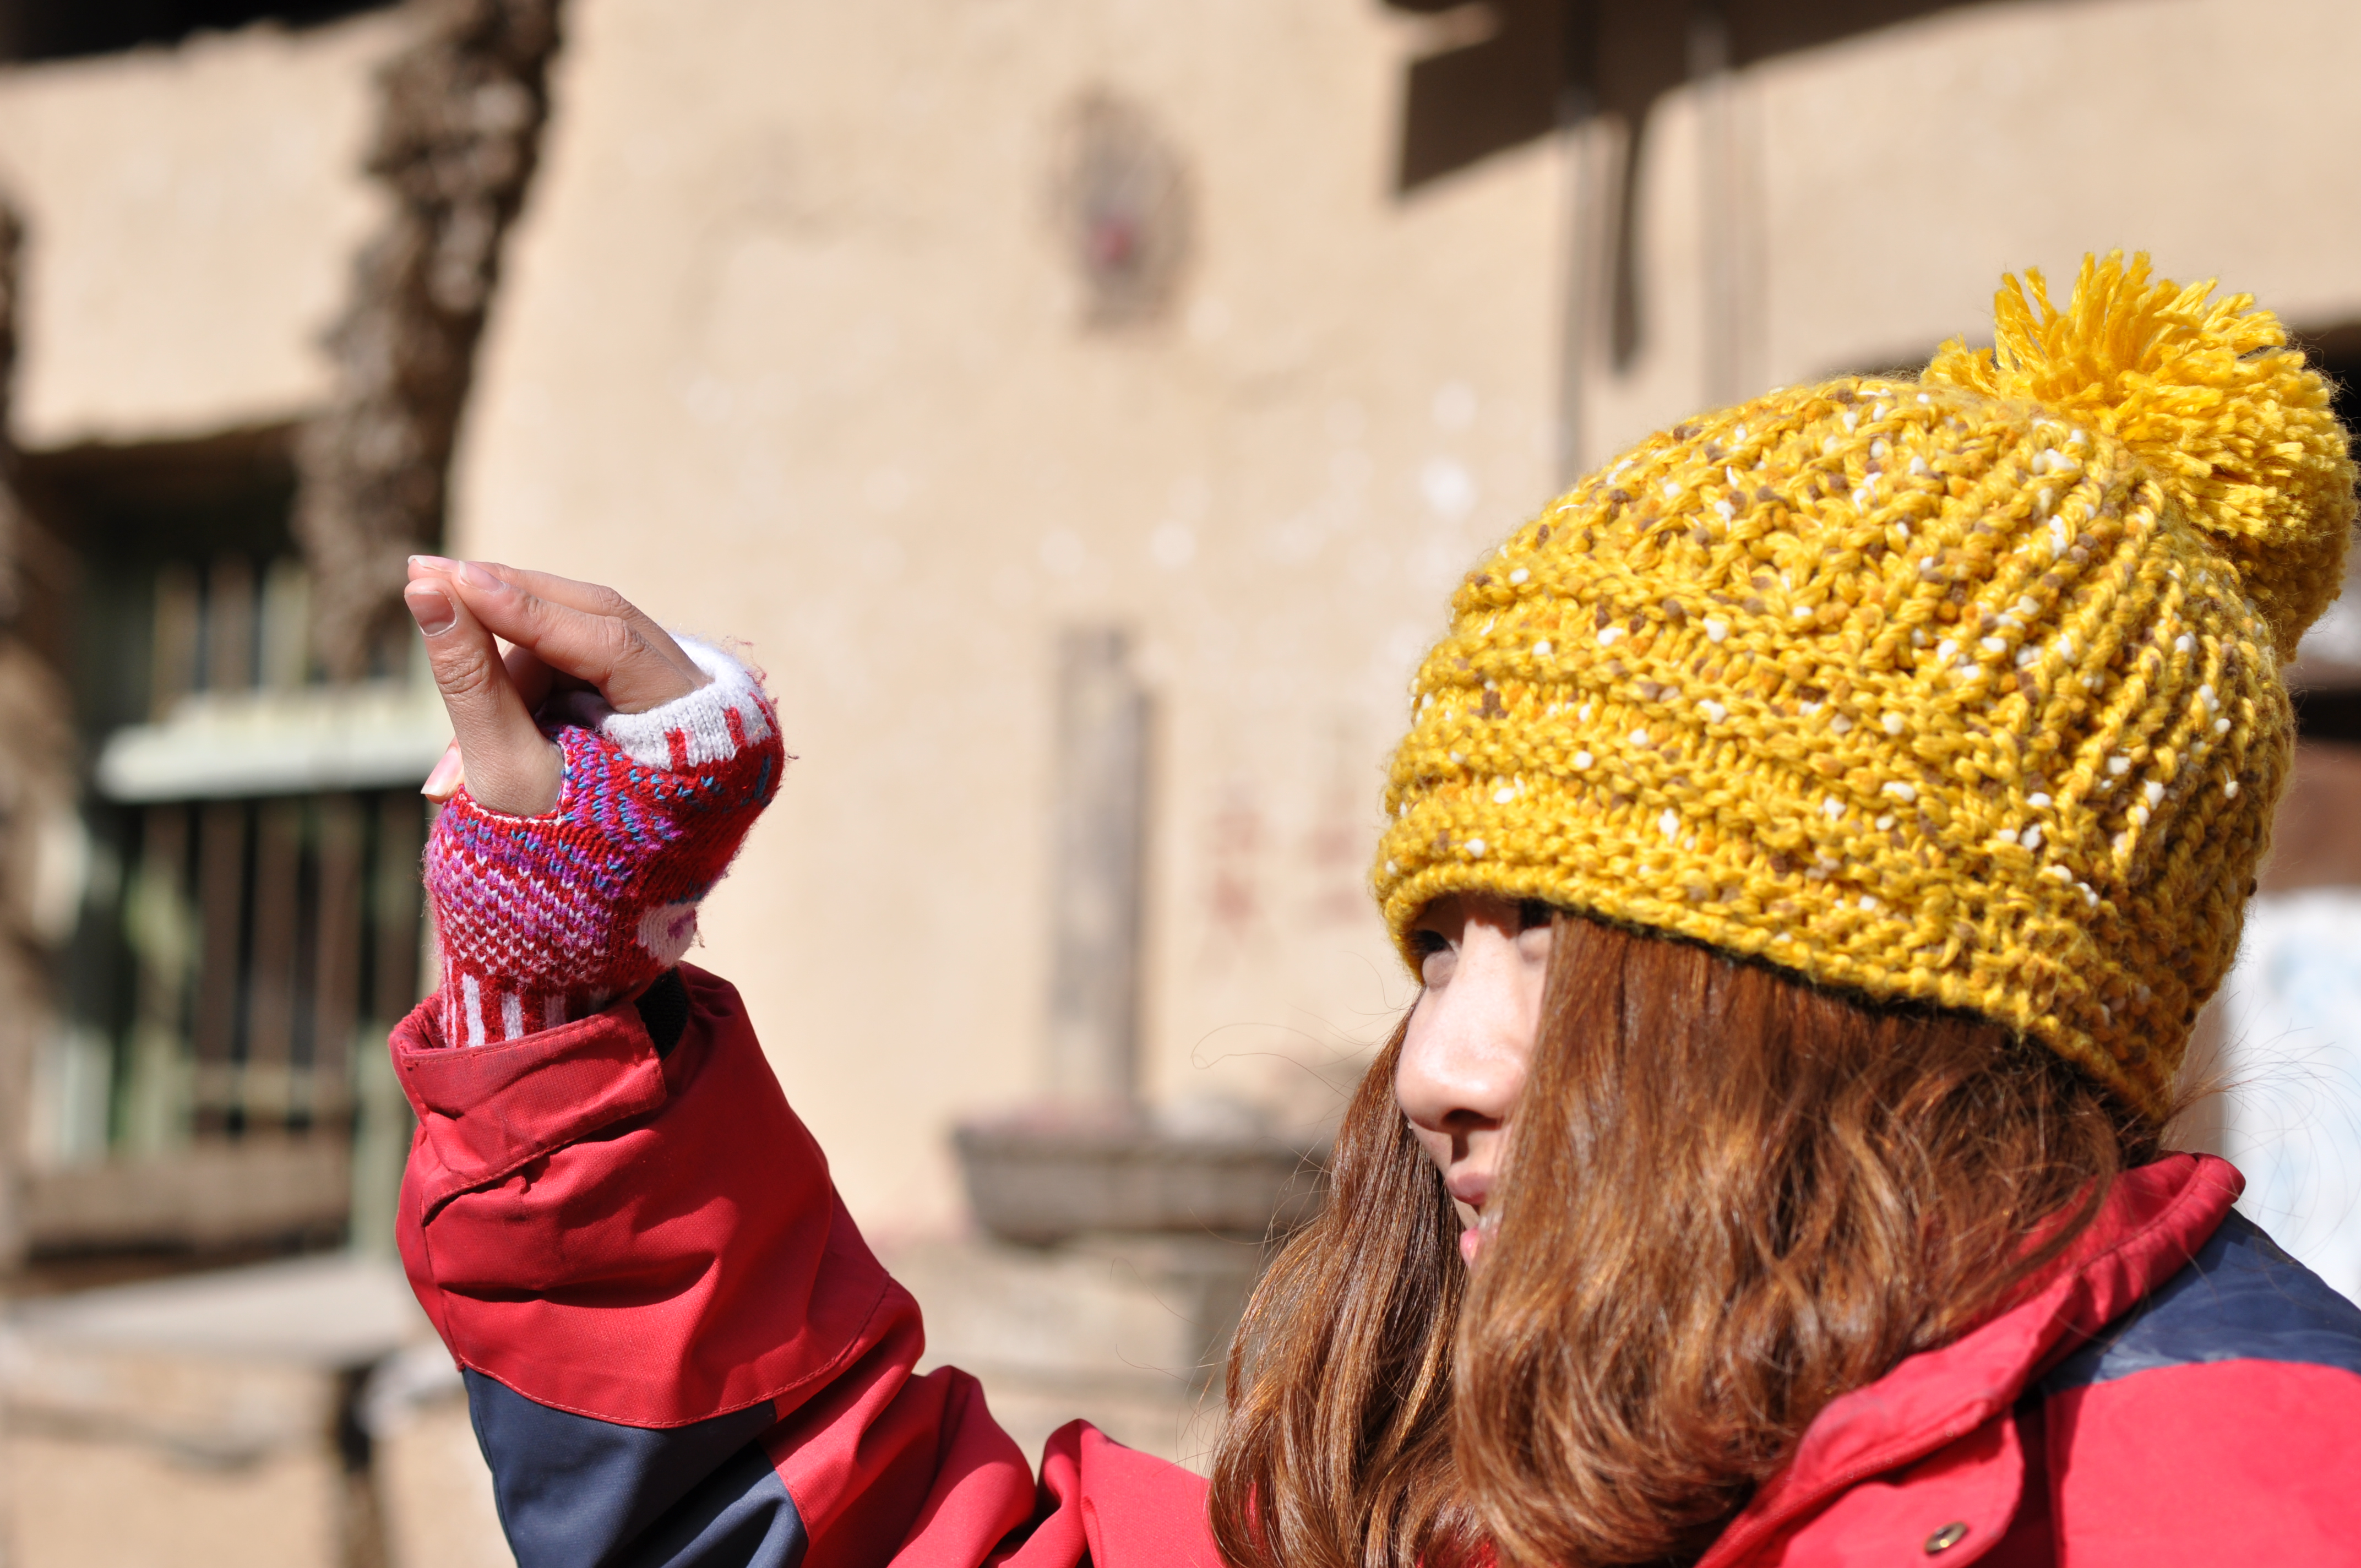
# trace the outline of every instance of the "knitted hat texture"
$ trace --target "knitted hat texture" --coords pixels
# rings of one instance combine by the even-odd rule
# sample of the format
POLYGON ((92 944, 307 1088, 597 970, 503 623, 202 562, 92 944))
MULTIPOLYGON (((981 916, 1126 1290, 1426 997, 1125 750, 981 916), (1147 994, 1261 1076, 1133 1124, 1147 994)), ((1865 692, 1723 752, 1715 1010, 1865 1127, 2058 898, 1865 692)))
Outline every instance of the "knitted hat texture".
POLYGON ((1415 677, 1412 727, 1393 759, 1374 887, 1400 948, 1431 900, 1463 890, 1538 899, 1767 961, 1818 983, 1979 1013, 2043 1043, 2154 1115, 2164 1113, 2193 1018, 2229 967, 2291 750, 2292 717, 2278 666, 2337 590, 2355 512, 2355 470, 2325 384, 2252 299, 2152 280, 2146 257, 2087 258, 2069 305, 2054 308, 2037 272, 2004 280, 1993 350, 1947 344, 1917 381, 1847 377, 1697 418, 1648 439, 1524 526, 1457 589, 1452 628, 1415 677))

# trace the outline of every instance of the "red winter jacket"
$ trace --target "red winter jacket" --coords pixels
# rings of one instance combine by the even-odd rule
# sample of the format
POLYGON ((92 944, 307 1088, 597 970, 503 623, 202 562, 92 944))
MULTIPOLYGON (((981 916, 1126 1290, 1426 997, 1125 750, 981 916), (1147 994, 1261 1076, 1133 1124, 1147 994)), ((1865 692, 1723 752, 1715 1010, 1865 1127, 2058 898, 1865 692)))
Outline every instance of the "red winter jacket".
MULTIPOLYGON (((892 1563, 916 1568, 1128 1568, 1213 1563, 1200 1479, 1074 1422, 1052 1438, 1037 1480, 963 1373, 913 1374, 923 1339, 917 1306, 877 1265, 831 1188, 822 1153, 786 1104, 731 987, 686 966, 639 1002, 503 1044, 447 1049, 436 1005, 423 1005, 395 1032, 392 1054, 420 1124, 401 1198, 401 1245, 414 1288, 463 1370, 511 1541, 522 1564, 785 1568, 892 1563)), ((1797 1452, 1706 1556, 1704 1568, 1755 1564, 2188 1564, 2361 1563, 2361 1313, 2230 1211, 2241 1179, 2219 1159, 2177 1155, 2127 1175, 2050 1287, 1949 1346, 1915 1357, 1823 1411, 1797 1452)))

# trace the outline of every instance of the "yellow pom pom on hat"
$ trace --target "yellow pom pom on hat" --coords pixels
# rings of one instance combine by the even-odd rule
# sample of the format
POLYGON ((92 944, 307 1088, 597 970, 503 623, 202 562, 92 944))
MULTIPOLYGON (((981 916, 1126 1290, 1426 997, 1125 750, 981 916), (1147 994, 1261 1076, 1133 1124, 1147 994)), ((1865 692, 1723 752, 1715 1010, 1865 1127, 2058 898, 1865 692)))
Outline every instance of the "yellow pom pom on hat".
POLYGON ((1994 349, 1946 345, 1917 381, 1854 377, 1773 393, 1649 438, 1525 525, 1456 590, 1452 628, 1414 680, 1412 725, 1392 762, 1374 888, 1404 959, 1419 912, 1454 891, 1530 898, 1711 945, 1831 986, 1982 1014, 2049 1047, 2153 1116, 2165 1113, 2193 1017, 2229 967, 2293 743, 2280 663, 2337 590, 2355 514, 2355 469, 2325 383, 2253 300, 2152 280, 2147 257, 2087 258, 2068 305, 2053 307, 2038 272, 2003 282, 1994 349))

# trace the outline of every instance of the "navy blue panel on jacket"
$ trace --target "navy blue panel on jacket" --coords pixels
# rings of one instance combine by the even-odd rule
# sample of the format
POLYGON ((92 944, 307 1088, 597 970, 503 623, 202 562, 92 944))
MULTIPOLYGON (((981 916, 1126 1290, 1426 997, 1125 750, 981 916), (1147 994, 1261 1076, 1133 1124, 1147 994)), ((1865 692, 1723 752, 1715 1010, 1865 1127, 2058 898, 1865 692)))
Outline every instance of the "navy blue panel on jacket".
POLYGON ((2042 1380, 2045 1394, 2123 1378, 2145 1371, 2202 1363, 2250 1360, 2317 1365, 2361 1373, 2361 1310, 2288 1255, 2253 1223, 2233 1211, 2187 1266, 2042 1380))
POLYGON ((464 1372, 476 1433, 494 1473, 500 1518, 521 1568, 795 1568, 805 1553, 806 1533, 792 1500, 755 1438, 776 1420, 771 1402, 671 1430, 612 1424, 541 1405, 474 1370, 464 1372))

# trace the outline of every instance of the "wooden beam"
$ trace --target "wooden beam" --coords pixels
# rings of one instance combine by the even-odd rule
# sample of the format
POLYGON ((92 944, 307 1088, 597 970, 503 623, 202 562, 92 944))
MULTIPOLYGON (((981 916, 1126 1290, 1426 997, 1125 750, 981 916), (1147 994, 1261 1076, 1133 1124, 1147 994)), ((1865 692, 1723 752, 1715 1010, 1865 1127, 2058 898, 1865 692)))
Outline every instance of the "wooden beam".
POLYGON ((37 1253, 151 1246, 203 1248, 269 1241, 341 1226, 349 1206, 349 1156, 342 1137, 254 1137, 232 1143, 201 1143, 157 1158, 115 1161, 30 1172, 23 1187, 23 1224, 29 1249, 37 1253))

